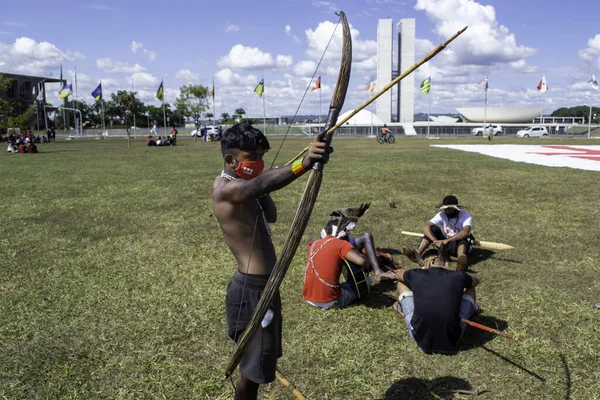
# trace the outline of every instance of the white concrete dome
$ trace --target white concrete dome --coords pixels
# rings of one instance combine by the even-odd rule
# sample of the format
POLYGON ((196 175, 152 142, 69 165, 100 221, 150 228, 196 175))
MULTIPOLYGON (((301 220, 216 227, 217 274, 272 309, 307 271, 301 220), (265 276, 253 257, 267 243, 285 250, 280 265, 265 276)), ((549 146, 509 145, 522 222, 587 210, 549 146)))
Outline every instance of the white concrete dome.
MULTIPOLYGON (((492 107, 487 107, 486 122, 489 123, 531 123, 535 117, 540 117, 540 108, 536 108, 532 107, 528 108, 492 107)), ((470 121, 473 122, 484 122, 485 107, 478 107, 476 108, 457 108, 457 111, 470 121)))
MULTIPOLYGON (((363 109, 350 119, 344 126, 372 126, 370 125, 379 126, 383 126, 384 124, 383 120, 373 113, 365 109, 363 109)), ((351 110, 344 113, 338 117, 338 121, 341 121, 355 110, 351 110)))

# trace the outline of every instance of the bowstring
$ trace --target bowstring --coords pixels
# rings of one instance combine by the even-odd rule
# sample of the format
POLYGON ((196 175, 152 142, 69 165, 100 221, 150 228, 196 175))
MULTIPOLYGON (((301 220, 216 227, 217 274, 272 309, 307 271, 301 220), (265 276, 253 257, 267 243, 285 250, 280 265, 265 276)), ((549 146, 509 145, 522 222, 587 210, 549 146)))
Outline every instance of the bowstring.
MULTIPOLYGON (((279 153, 286 139, 297 116, 301 106, 306 96, 312 82, 327 51, 340 23, 341 19, 340 17, 334 29, 332 34, 312 76, 307 86, 290 124, 279 147, 271 164, 270 168, 272 168, 279 153)), ((259 214, 257 214, 255 221, 251 243, 250 249, 250 253, 247 266, 246 273, 244 276, 244 282, 241 301, 242 301, 245 294, 246 285, 253 247, 255 240, 259 214)), ((238 327, 241 316, 241 306, 238 311, 236 322, 236 328, 238 327)), ((233 354, 238 336, 237 331, 232 346, 231 354, 233 354)), ((237 397, 237 389, 234 384, 232 376, 230 376, 230 381, 236 395, 237 397)))
POLYGON ((334 37, 342 18, 339 18, 337 23, 329 40, 326 47, 323 52, 319 61, 307 86, 300 102, 293 117, 291 122, 289 123, 288 128, 280 145, 271 164, 270 168, 273 168, 276 159, 287 137, 290 132, 293 125, 296 119, 302 104, 312 83, 314 78, 316 75, 324 57, 327 52, 328 48, 334 37))

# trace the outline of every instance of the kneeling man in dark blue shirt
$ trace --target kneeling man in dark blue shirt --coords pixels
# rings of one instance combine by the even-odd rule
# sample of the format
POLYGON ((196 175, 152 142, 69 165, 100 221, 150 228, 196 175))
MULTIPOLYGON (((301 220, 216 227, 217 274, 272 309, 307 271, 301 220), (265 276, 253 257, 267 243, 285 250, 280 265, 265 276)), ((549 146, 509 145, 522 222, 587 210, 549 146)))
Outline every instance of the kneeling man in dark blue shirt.
POLYGON ((395 311, 403 314, 410 336, 424 352, 445 354, 454 353, 466 327, 461 318, 468 319, 477 311, 475 287, 480 283, 477 278, 462 271, 454 271, 443 268, 444 261, 440 256, 427 261, 425 268, 408 270, 400 269, 395 271, 398 282, 398 302, 394 304, 395 311))

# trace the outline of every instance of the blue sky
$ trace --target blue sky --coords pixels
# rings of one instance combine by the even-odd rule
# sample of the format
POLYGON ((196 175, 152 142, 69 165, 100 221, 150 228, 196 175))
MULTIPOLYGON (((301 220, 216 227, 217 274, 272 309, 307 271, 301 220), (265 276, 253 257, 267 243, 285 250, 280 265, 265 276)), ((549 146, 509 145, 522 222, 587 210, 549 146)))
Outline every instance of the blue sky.
MULTIPOLYGON (((188 2, 184 1, 42 1, 34 0, 26 3, 13 2, 3 5, 0 17, 0 71, 57 77, 62 62, 65 77, 71 77, 77 68, 79 99, 92 103, 91 92, 101 79, 105 94, 134 86, 142 101, 159 104, 154 95, 160 82, 164 78, 167 102, 174 102, 182 84, 216 85, 216 113, 231 112, 242 106, 250 116, 262 116, 262 101, 252 91, 264 75, 267 115, 278 115, 294 113, 337 20, 333 12, 343 8, 353 29, 354 55, 351 84, 344 111, 356 107, 370 96, 364 87, 376 72, 376 39, 378 18, 393 18, 394 26, 402 18, 416 18, 417 60, 464 25, 469 25, 468 31, 429 64, 416 71, 415 86, 432 74, 432 112, 454 112, 457 107, 483 106, 483 94, 473 86, 486 75, 489 79, 488 105, 493 106, 540 107, 540 95, 535 86, 546 75, 549 88, 543 98, 546 113, 563 106, 592 103, 600 106, 600 93, 592 90, 587 83, 593 73, 600 74, 600 27, 596 18, 597 3, 591 0, 564 2, 533 0, 519 2, 496 0, 481 2, 462 0, 356 0, 352 1, 268 0, 253 2, 234 0, 188 2)), ((339 40, 336 36, 321 66, 323 109, 327 108, 339 65, 339 40)), ((299 113, 319 113, 318 92, 309 92, 299 113)), ((415 112, 426 112, 429 100, 416 89, 415 112)), ((51 102, 58 103, 57 97, 48 96, 51 102)))

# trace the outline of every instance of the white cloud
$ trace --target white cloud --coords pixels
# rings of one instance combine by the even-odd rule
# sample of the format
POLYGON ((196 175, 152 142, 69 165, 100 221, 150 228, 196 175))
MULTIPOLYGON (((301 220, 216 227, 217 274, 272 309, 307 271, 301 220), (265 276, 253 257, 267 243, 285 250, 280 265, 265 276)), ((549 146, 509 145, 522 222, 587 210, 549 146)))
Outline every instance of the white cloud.
MULTIPOLYGON (((320 22, 315 30, 307 29, 305 32, 308 42, 309 47, 307 53, 311 59, 320 59, 324 52, 337 24, 328 21, 320 22)), ((373 40, 361 40, 359 31, 350 26, 353 50, 353 61, 363 61, 377 55, 377 43, 373 40)), ((342 31, 341 25, 337 27, 334 36, 324 56, 324 60, 334 60, 339 61, 343 44, 342 31)))
POLYGON ((539 71, 538 67, 528 65, 526 61, 523 59, 520 60, 512 62, 510 62, 509 65, 516 70, 520 72, 527 73, 534 73, 539 71))
POLYGON ((2 24, 4 25, 14 27, 18 27, 22 28, 27 27, 27 25, 22 23, 16 22, 6 22, 2 24))
POLYGON ((136 52, 141 51, 153 62, 156 58, 156 53, 151 51, 144 47, 143 43, 141 42, 132 41, 130 48, 133 53, 138 53, 136 52))
POLYGON ((313 61, 307 60, 303 60, 298 63, 293 67, 293 71, 295 75, 303 77, 311 77, 313 74, 316 68, 316 63, 313 61))
POLYGON ((221 70, 220 70, 215 74, 215 78, 217 83, 224 86, 239 87, 254 85, 258 84, 259 80, 257 76, 253 75, 243 76, 232 71, 231 69, 226 68, 221 70))
POLYGON ((96 66, 106 72, 113 73, 129 73, 142 72, 147 69, 137 63, 133 65, 128 64, 130 63, 116 61, 109 58, 101 58, 96 60, 96 66))
POLYGON ((153 89, 157 89, 161 81, 156 77, 147 72, 137 72, 132 74, 129 78, 129 82, 132 82, 136 90, 153 89))
POLYGON ((234 24, 228 24, 225 29, 225 32, 237 32, 241 29, 240 28, 238 25, 234 24))
POLYGON ((85 8, 94 9, 92 10, 106 11, 111 12, 116 11, 119 9, 102 4, 92 4, 90 5, 85 6, 85 8))
POLYGON ((130 48, 133 53, 137 53, 137 51, 143 48, 143 44, 140 42, 132 41, 130 48))
POLYGON ((287 36, 291 37, 296 44, 300 44, 301 42, 299 38, 294 34, 293 35, 291 27, 290 25, 286 25, 285 28, 285 32, 287 36))
POLYGON ((594 67, 600 69, 600 34, 596 34, 594 37, 589 39, 587 43, 588 47, 579 51, 579 56, 594 67))
POLYGON ((329 12, 330 11, 335 12, 339 11, 339 8, 333 3, 326 1, 317 0, 313 0, 312 4, 313 4, 314 7, 324 9, 329 12))
POLYGON ((273 68, 280 68, 289 67, 292 63, 292 56, 277 55, 275 59, 268 53, 263 52, 258 48, 247 47, 238 43, 237 45, 233 46, 228 55, 219 59, 218 66, 227 68, 248 69, 273 68))
POLYGON ((22 37, 15 40, 14 44, 7 44, 0 41, 0 60, 3 64, 3 68, 8 72, 12 72, 31 75, 42 75, 47 74, 48 70, 54 69, 58 69, 61 63, 73 60, 73 54, 69 52, 65 52, 57 48, 55 45, 48 42, 37 42, 30 38, 22 37))
POLYGON ((193 81, 197 81, 200 79, 200 75, 197 73, 195 73, 188 69, 182 69, 177 72, 175 76, 178 79, 188 82, 193 81))
POLYGON ((517 44, 515 37, 506 26, 500 24, 496 19, 496 14, 493 6, 484 6, 474 1, 456 0, 418 0, 415 9, 424 11, 435 25, 435 32, 445 38, 450 37, 465 26, 470 26, 451 46, 454 54, 447 60, 454 64, 463 65, 471 64, 480 65, 488 65, 516 62, 536 54, 536 49, 517 44))

